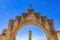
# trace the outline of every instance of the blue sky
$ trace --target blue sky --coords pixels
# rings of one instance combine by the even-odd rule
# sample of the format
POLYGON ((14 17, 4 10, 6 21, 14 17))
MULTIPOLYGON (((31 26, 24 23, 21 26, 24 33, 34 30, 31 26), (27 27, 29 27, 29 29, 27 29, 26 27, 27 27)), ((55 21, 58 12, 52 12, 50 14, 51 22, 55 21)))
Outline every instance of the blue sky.
POLYGON ((29 7, 30 9, 29 4, 32 4, 32 8, 36 9, 35 10, 35 12, 40 12, 41 14, 41 15, 49 17, 47 18, 50 19, 54 19, 54 26, 55 30, 56 30, 60 29, 60 0, 0 0, 0 30, 1 28, 0 33, 1 33, 3 29, 8 27, 9 20, 11 19, 15 19, 16 16, 21 16, 22 14, 22 12, 27 12, 27 10, 29 7))

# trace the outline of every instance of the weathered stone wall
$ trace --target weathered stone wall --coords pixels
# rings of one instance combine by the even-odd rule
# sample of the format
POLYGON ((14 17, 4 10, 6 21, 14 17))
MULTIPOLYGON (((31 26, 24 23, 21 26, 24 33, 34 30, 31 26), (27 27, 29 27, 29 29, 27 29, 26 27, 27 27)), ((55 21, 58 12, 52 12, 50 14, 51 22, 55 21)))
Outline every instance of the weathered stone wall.
POLYGON ((6 39, 5 36, 0 36, 0 40, 5 40, 6 39))
POLYGON ((43 29, 46 34, 47 38, 47 40, 59 40, 57 38, 57 34, 55 30, 54 29, 54 23, 52 19, 48 19, 47 16, 41 16, 39 12, 34 12, 34 9, 28 9, 28 11, 29 12, 25 13, 26 12, 22 13, 22 16, 17 16, 15 20, 11 20, 10 19, 8 28, 3 30, 2 36, 0 36, 0 40, 16 40, 16 38, 15 38, 19 30, 24 26, 29 24, 33 24, 38 26, 43 29))
POLYGON ((2 34, 0 36, 0 40, 9 40, 10 38, 10 31, 7 27, 6 29, 4 29, 2 34))
POLYGON ((60 40, 60 30, 57 31, 58 40, 60 40))

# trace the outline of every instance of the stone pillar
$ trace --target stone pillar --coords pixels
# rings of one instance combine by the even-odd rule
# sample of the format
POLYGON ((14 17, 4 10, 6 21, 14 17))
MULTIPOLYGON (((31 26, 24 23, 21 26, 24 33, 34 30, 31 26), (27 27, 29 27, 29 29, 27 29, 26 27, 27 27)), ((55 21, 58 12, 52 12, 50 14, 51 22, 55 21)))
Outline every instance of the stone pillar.
POLYGON ((32 38, 32 31, 30 29, 29 33, 29 37, 28 40, 31 40, 32 38))

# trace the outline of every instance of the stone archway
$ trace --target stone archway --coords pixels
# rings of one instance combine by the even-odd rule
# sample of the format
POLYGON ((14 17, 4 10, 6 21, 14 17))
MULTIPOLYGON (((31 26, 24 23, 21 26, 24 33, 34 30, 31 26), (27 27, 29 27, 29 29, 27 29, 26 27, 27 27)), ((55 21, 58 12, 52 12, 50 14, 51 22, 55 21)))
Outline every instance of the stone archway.
POLYGON ((32 23, 29 22, 25 24, 20 25, 22 26, 18 28, 17 28, 14 34, 15 34, 15 38, 17 34, 20 29, 25 26, 31 24, 38 26, 40 28, 44 31, 47 37, 48 37, 48 32, 44 27, 43 29, 42 25, 38 24, 39 23, 31 22, 32 23), (40 26, 41 26, 41 27, 40 27, 40 26))
POLYGON ((34 24, 28 24, 24 26, 17 32, 16 39, 16 40, 44 40, 42 39, 47 40, 47 38, 46 34, 44 30, 38 26, 34 24), (31 32, 31 35, 29 36, 30 33, 28 32, 31 32), (24 38, 25 38, 26 39, 24 39, 24 38), (35 39, 35 38, 36 38, 37 39, 35 39))
POLYGON ((39 23, 32 21, 33 22, 29 22, 22 24, 17 28, 16 29, 14 33, 14 37, 16 37, 17 34, 20 29, 24 26, 29 24, 33 24, 39 26, 41 29, 42 27, 42 31, 43 29, 48 39, 46 40, 51 40, 52 37, 53 37, 53 39, 52 40, 55 38, 53 36, 54 35, 50 34, 50 30, 49 30, 45 28, 44 27, 44 26, 39 23))
POLYGON ((41 28, 44 30, 44 32, 46 33, 48 39, 47 40, 59 40, 57 39, 57 35, 54 29, 54 24, 53 24, 53 20, 52 19, 48 19, 46 16, 40 16, 40 13, 39 12, 34 12, 34 9, 28 9, 28 12, 26 13, 24 12, 24 13, 22 13, 22 16, 17 16, 15 20, 11 20, 9 21, 9 26, 8 26, 8 29, 9 31, 6 32, 9 32, 9 34, 5 33, 5 36, 7 36, 6 39, 10 39, 10 40, 17 40, 15 38, 17 34, 17 33, 22 27, 29 24, 32 24, 39 26, 41 28), (9 31, 10 31, 10 32, 9 31), (6 34, 7 34, 7 35, 6 34), (8 36, 7 35, 8 35, 8 36))
POLYGON ((47 36, 48 40, 57 40, 57 38, 56 34, 54 30, 53 24, 53 20, 51 19, 47 19, 47 17, 45 16, 40 16, 40 14, 39 13, 35 13, 34 15, 34 9, 28 9, 28 14, 24 13, 22 15, 20 18, 20 20, 19 18, 18 16, 14 22, 14 25, 12 26, 17 28, 13 28, 12 34, 13 34, 13 37, 11 37, 15 39, 13 40, 15 40, 16 35, 19 30, 24 26, 28 24, 34 24, 42 28, 45 32, 47 36), (19 19, 19 21, 18 23, 17 21, 19 19), (18 24, 19 23, 19 26, 18 24))

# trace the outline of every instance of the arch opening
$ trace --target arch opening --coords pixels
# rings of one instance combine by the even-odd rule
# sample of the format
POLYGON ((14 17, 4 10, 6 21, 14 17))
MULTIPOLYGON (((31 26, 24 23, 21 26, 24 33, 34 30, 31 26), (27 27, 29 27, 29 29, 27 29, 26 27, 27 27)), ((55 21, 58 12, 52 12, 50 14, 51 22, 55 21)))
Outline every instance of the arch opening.
POLYGON ((28 36, 29 30, 32 30, 32 40, 47 40, 47 38, 46 34, 42 28, 36 25, 32 24, 30 24, 23 26, 18 32, 18 34, 16 36, 16 40, 28 40, 28 36))

